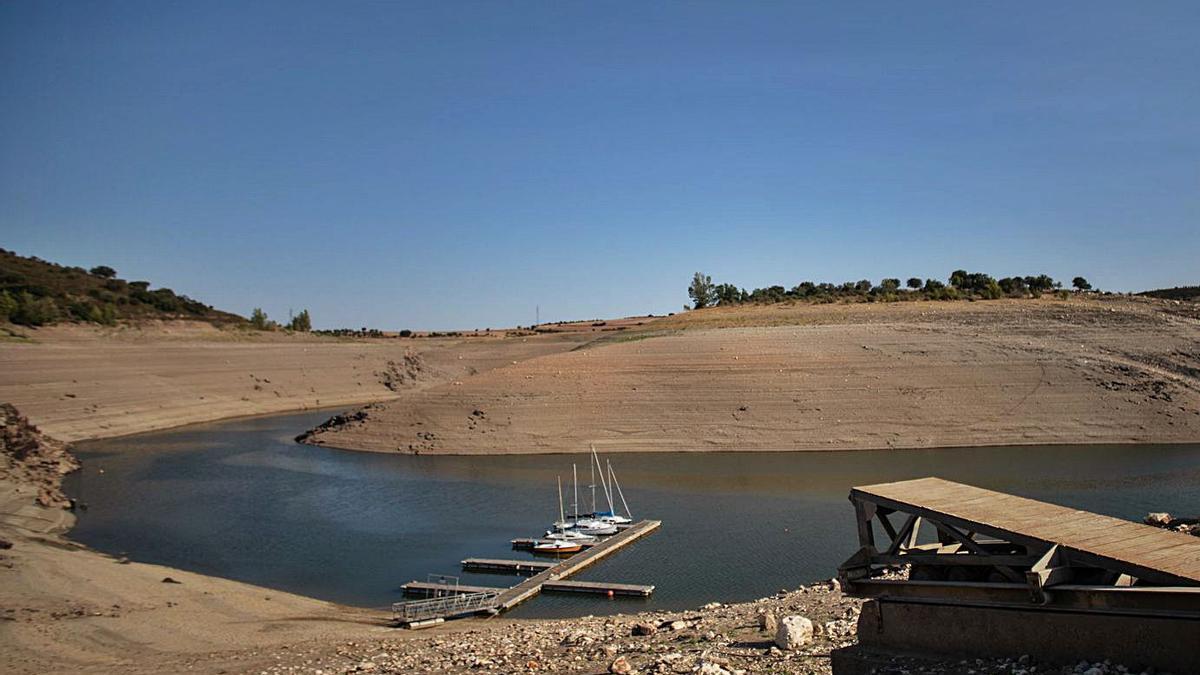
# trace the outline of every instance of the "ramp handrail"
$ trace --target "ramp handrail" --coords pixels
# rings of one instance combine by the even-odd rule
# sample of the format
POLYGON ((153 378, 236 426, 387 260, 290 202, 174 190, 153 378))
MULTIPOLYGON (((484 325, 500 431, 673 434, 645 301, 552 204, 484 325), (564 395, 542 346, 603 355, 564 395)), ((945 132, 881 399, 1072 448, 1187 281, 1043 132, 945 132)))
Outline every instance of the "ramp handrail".
POLYGON ((404 623, 443 617, 450 617, 482 611, 492 606, 499 592, 479 592, 477 593, 450 595, 427 599, 393 603, 392 607, 393 617, 397 622, 404 623))

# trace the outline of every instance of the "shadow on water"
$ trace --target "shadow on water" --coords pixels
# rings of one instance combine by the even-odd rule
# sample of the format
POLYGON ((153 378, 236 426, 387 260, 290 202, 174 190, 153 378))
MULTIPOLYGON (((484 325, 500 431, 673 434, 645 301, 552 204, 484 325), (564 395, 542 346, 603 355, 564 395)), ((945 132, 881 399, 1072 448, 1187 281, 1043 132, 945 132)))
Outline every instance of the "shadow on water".
MULTIPOLYGON (((435 573, 458 575, 468 585, 509 585, 516 577, 458 573, 458 561, 466 557, 528 557, 508 549, 509 538, 536 535, 557 515, 555 476, 562 474, 569 504, 572 461, 581 466, 580 502, 590 508, 586 455, 439 457, 357 453, 298 445, 292 436, 330 416, 324 411, 237 420, 77 445, 85 469, 69 478, 68 491, 89 505, 71 536, 99 550, 349 604, 380 607, 400 598, 399 585, 435 573)), ((981 448, 820 453, 748 453, 615 455, 611 456, 635 516, 664 520, 664 528, 585 572, 581 578, 657 585, 653 598, 608 600, 582 596, 546 596, 516 609, 516 616, 563 616, 691 607, 711 601, 748 600, 833 575, 837 564, 852 552, 855 539, 847 493, 852 485, 934 475, 1134 520, 1151 510, 1194 511, 1200 497, 1200 445, 981 448)))

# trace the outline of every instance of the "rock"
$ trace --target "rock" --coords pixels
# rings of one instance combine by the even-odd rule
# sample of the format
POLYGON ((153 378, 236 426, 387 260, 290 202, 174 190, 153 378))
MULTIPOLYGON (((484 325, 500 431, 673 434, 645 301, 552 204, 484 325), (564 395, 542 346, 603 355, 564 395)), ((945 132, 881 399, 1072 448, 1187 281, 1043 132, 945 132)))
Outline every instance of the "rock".
POLYGON ((758 614, 758 625, 761 630, 769 634, 775 634, 778 629, 778 622, 774 613, 769 611, 765 611, 758 614))
POLYGON ((1170 514, 1165 512, 1152 512, 1145 517, 1143 521, 1145 524, 1164 528, 1169 526, 1172 521, 1170 514))
POLYGON ((636 672, 629 660, 624 656, 619 656, 611 663, 608 669, 610 673, 621 675, 627 675, 636 672))
POLYGON ((654 635, 657 631, 657 627, 651 623, 639 622, 634 625, 631 632, 633 636, 649 636, 654 635))
POLYGON ((706 662, 700 665, 698 672, 701 675, 730 675, 730 671, 715 663, 710 662, 706 662))
POLYGON ((669 629, 674 632, 680 631, 688 628, 692 625, 688 622, 683 620, 672 621, 669 625, 669 629))
POLYGON ((702 610, 712 610, 721 608, 722 604, 718 602, 710 602, 701 607, 702 610))
POLYGON ((814 629, 812 621, 803 616, 789 616, 782 619, 778 627, 775 638, 775 643, 781 650, 795 650, 812 642, 814 629))
POLYGON ((165 577, 162 579, 162 583, 173 584, 180 584, 183 583, 170 577, 165 577))
POLYGON ((0 550, 4 550, 11 549, 13 545, 10 541, 4 539, 0 539, 0 550))

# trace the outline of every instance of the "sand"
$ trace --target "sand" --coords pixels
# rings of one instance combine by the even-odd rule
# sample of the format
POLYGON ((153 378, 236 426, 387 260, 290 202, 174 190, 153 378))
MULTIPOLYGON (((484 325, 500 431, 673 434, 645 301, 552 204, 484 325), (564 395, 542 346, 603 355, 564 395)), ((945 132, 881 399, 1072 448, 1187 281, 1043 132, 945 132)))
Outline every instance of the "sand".
POLYGON ((605 452, 835 450, 1028 444, 1197 442, 1200 435, 1200 320, 1168 303, 1132 300, 1075 298, 1060 300, 757 307, 691 312, 647 324, 647 332, 621 334, 578 350, 542 356, 481 374, 457 386, 431 386, 369 409, 367 420, 315 433, 310 442, 346 449, 433 454, 477 454, 577 452, 593 444, 605 452))
POLYGON ((204 324, 178 322, 137 328, 107 329, 68 325, 38 329, 16 329, 27 339, 0 341, 0 401, 11 403, 49 435, 64 441, 116 436, 238 416, 352 405, 395 398, 398 391, 461 381, 477 373, 544 354, 567 350, 590 338, 587 334, 502 338, 340 339, 238 330, 220 330, 204 324), (407 378, 406 356, 420 360, 416 378, 407 378))

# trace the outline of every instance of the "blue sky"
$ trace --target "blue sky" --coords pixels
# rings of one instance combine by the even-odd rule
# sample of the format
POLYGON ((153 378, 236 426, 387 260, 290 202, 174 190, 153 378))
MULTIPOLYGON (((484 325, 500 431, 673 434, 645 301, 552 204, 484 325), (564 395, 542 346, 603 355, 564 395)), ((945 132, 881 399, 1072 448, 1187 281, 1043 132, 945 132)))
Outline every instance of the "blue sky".
POLYGON ((0 246, 68 264, 103 264, 242 314, 259 305, 274 317, 307 306, 317 327, 468 328, 531 323, 538 304, 545 320, 677 311, 694 270, 746 287, 891 276, 944 277, 958 266, 996 274, 1085 275, 1103 289, 1132 290, 1200 282, 1200 2, 935 3, 235 2, 39 2, 0 3, 0 246))

